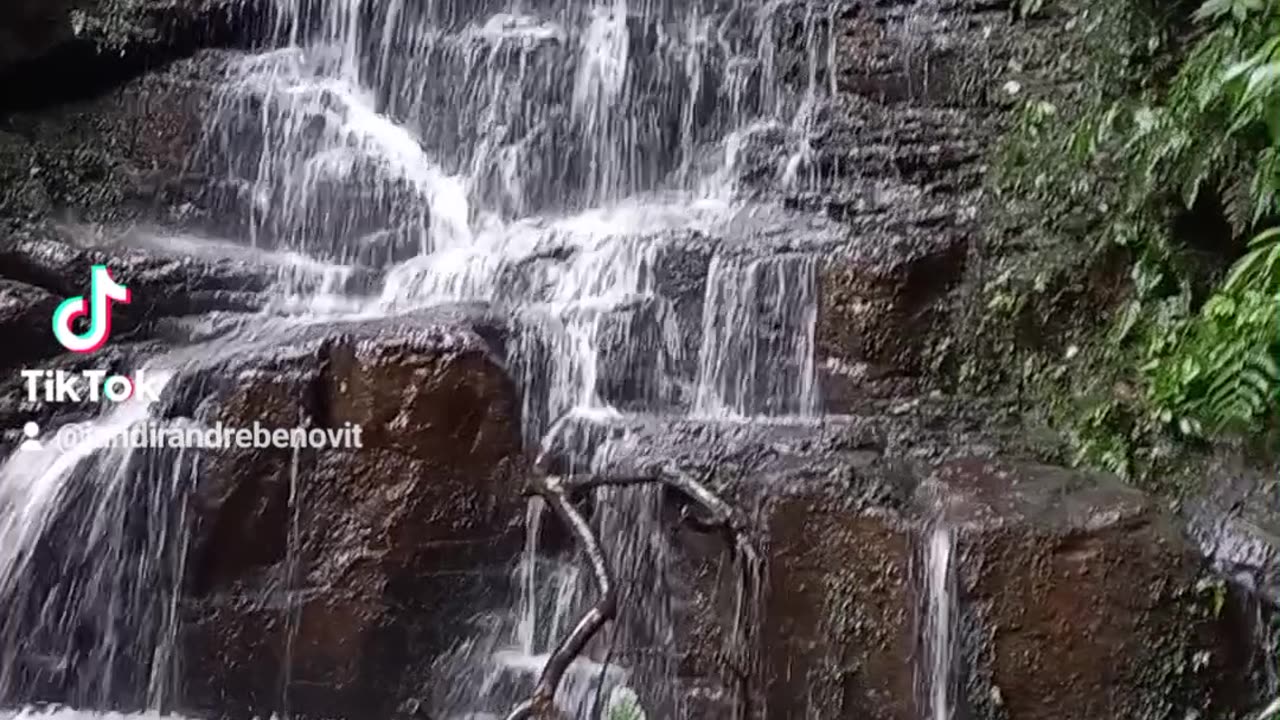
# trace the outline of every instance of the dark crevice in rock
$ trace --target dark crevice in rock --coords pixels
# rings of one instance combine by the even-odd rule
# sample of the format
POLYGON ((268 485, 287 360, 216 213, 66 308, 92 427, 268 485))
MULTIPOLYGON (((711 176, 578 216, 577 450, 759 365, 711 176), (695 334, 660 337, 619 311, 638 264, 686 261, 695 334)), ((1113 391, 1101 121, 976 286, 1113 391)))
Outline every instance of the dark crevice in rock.
MULTIPOLYGON (((100 20, 106 24, 138 22, 140 26, 126 31, 123 38, 113 38, 83 31, 78 35, 66 28, 69 36, 43 53, 6 66, 0 63, 0 87, 6 88, 0 96, 0 117, 10 113, 36 111, 98 96, 131 80, 156 71, 175 61, 187 58, 206 48, 249 49, 258 44, 254 41, 271 22, 269 3, 252 1, 232 2, 223 0, 192 7, 187 3, 137 11, 141 17, 136 20, 108 15, 100 20)), ((63 20, 41 20, 67 26, 73 20, 69 15, 63 20)), ((108 13, 125 11, 103 10, 108 13)))

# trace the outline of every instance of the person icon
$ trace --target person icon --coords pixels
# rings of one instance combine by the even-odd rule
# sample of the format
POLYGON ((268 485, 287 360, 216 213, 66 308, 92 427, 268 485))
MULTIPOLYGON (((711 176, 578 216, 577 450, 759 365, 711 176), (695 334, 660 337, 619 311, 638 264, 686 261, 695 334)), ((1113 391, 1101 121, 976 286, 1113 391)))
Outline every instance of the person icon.
POLYGON ((43 444, 38 440, 39 432, 39 427, 37 423, 33 422, 28 422, 24 425, 23 432, 26 439, 20 444, 20 450, 25 451, 37 451, 43 449, 43 444))

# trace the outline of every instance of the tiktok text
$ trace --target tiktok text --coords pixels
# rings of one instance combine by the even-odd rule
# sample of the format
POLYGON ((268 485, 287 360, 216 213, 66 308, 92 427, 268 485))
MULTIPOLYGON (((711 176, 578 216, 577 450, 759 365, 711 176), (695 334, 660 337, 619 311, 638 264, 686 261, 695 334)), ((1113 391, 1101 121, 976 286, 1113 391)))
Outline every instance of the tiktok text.
POLYGON ((134 377, 110 373, 104 370, 88 370, 77 372, 26 369, 19 372, 25 383, 26 394, 28 402, 64 403, 99 402, 104 399, 114 403, 125 402, 136 395, 149 402, 159 401, 166 377, 148 375, 145 371, 139 371, 134 377))

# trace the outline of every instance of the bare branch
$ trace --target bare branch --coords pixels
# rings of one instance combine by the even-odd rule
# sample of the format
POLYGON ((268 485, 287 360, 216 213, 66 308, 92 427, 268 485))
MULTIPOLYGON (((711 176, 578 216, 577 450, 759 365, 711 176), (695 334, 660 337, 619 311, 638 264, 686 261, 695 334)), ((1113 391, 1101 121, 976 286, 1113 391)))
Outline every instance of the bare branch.
POLYGON ((620 487, 659 483, 678 490, 702 510, 705 517, 686 517, 700 529, 725 531, 735 551, 741 575, 735 633, 738 637, 734 650, 739 699, 739 717, 750 717, 749 683, 755 667, 754 632, 758 618, 757 604, 761 581, 760 557, 750 541, 748 522, 742 514, 692 475, 672 465, 655 468, 649 475, 594 475, 548 476, 532 480, 530 492, 543 496, 572 533, 588 558, 601 596, 596 605, 581 618, 578 624, 553 652, 531 697, 513 710, 506 720, 544 720, 552 717, 555 695, 565 673, 605 623, 613 619, 617 611, 617 595, 603 551, 589 524, 569 498, 573 493, 603 487, 620 487))
POLYGON ((709 517, 697 519, 696 524, 706 527, 720 527, 737 535, 746 533, 748 524, 742 515, 704 484, 687 472, 674 467, 660 467, 649 475, 627 475, 615 476, 582 474, 563 477, 563 483, 568 490, 575 491, 600 487, 619 487, 655 483, 661 483, 678 490, 708 513, 709 517))
POLYGON ((592 568, 600 598, 595 605, 584 615, 571 633, 562 641, 549 658, 531 697, 513 710, 506 720, 526 720, 552 717, 555 695, 568 669, 601 627, 615 616, 617 608, 616 594, 603 552, 587 521, 568 499, 561 478, 546 477, 534 481, 534 491, 544 497, 561 520, 571 531, 587 556, 592 568))

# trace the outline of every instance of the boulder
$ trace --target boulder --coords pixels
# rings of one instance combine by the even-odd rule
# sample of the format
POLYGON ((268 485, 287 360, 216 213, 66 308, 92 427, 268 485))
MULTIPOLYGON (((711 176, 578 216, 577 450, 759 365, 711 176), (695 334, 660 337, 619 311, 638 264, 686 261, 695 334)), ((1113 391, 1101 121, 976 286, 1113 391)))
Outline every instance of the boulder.
POLYGON ((1280 511, 1274 502, 1277 485, 1274 469, 1253 467, 1227 452, 1220 452, 1197 467, 1189 468, 1189 475, 1202 480, 1203 492, 1184 503, 1183 512, 1187 522, 1189 535, 1214 563, 1219 572, 1253 593, 1274 608, 1280 608, 1280 511))
POLYGON ((1197 716, 1232 717, 1250 708, 1256 699, 1240 669, 1254 649, 1222 609, 1201 555, 1183 535, 1179 523, 1154 500, 1112 476, 1023 463, 964 458, 941 466, 920 491, 941 523, 955 529, 960 626, 965 632, 958 663, 962 703, 979 718, 998 714, 1011 720, 1181 717, 1194 710, 1197 716))
MULTIPOLYGON (((957 587, 952 634, 957 641, 952 662, 956 716, 1022 718, 1183 717, 1189 712, 1232 718, 1258 699, 1248 681, 1237 672, 1259 649, 1229 613, 1215 613, 1215 590, 1198 553, 1180 533, 1178 523, 1148 497, 1110 477, 1020 462, 972 458, 948 461, 918 486, 919 469, 903 469, 898 487, 917 487, 915 504, 838 502, 848 491, 832 494, 819 484, 797 496, 773 501, 768 512, 768 601, 761 653, 765 660, 767 705, 771 716, 915 718, 929 712, 920 693, 927 647, 923 635, 930 594, 924 571, 926 542, 939 519, 956 530, 953 575, 957 587)), ((873 465, 845 472, 865 482, 873 465)))
MULTIPOLYGON (((763 423, 715 422, 654 417, 588 421, 566 426, 550 445, 549 461, 557 471, 571 469, 573 457, 588 457, 598 470, 627 475, 670 461, 698 475, 750 517, 758 530, 751 539, 763 557, 764 574, 758 598, 740 581, 733 556, 723 537, 679 522, 688 500, 668 492, 669 517, 651 547, 665 548, 669 576, 665 585, 677 645, 649 651, 676 660, 676 681, 688 698, 683 717, 710 719, 735 716, 734 694, 746 683, 749 705, 771 717, 910 717, 885 713, 909 710, 913 675, 909 663, 913 639, 909 570, 912 547, 910 500, 919 474, 910 463, 886 458, 887 448, 899 453, 906 437, 924 438, 911 418, 831 417, 824 421, 763 423), (759 603, 754 667, 743 668, 730 652, 736 637, 735 609, 743 599, 759 603)), ((653 697, 642 697, 647 707, 661 704, 653 697)), ((620 587, 629 588, 634 579, 620 579, 620 587)))
POLYGON ((130 305, 114 305, 113 316, 115 332, 130 333, 161 318, 220 312, 255 312, 266 304, 266 292, 279 282, 279 275, 272 269, 243 258, 215 258, 143 249, 125 244, 92 244, 79 240, 75 243, 46 236, 15 239, 0 249, 0 277, 32 285, 58 300, 87 293, 91 265, 106 264, 115 280, 128 286, 132 294, 130 305))
MULTIPOLYGON (((956 716, 1021 718, 1182 717, 1191 710, 1232 717, 1256 700, 1255 687, 1238 669, 1257 667, 1262 645, 1233 609, 1230 592, 1209 571, 1204 557, 1181 533, 1181 523, 1150 497, 1113 477, 994 457, 1018 447, 1006 437, 939 424, 925 401, 917 410, 806 423, 753 424, 633 418, 567 424, 550 446, 549 463, 555 471, 583 470, 583 457, 598 469, 627 475, 670 460, 703 478, 755 522, 754 541, 765 559, 756 667, 750 671, 751 700, 771 717, 913 719, 929 712, 918 695, 929 589, 923 570, 925 544, 940 518, 955 529, 954 692, 956 716)), ((724 538, 677 521, 687 500, 672 492, 663 537, 671 571, 666 587, 678 644, 678 682, 697 696, 729 698, 741 672, 726 652, 732 640, 735 601, 741 591, 724 538)), ((720 702, 691 717, 724 717, 732 706, 720 702)))
POLYGON ((191 712, 250 717, 283 710, 317 717, 389 714, 406 694, 425 688, 427 667, 438 654, 474 632, 470 619, 504 598, 510 559, 518 550, 523 464, 516 390, 489 345, 463 322, 436 314, 411 319, 272 332, 273 338, 187 369, 171 386, 166 415, 234 426, 362 428, 362 448, 223 450, 202 452, 179 642, 184 705, 191 712))

